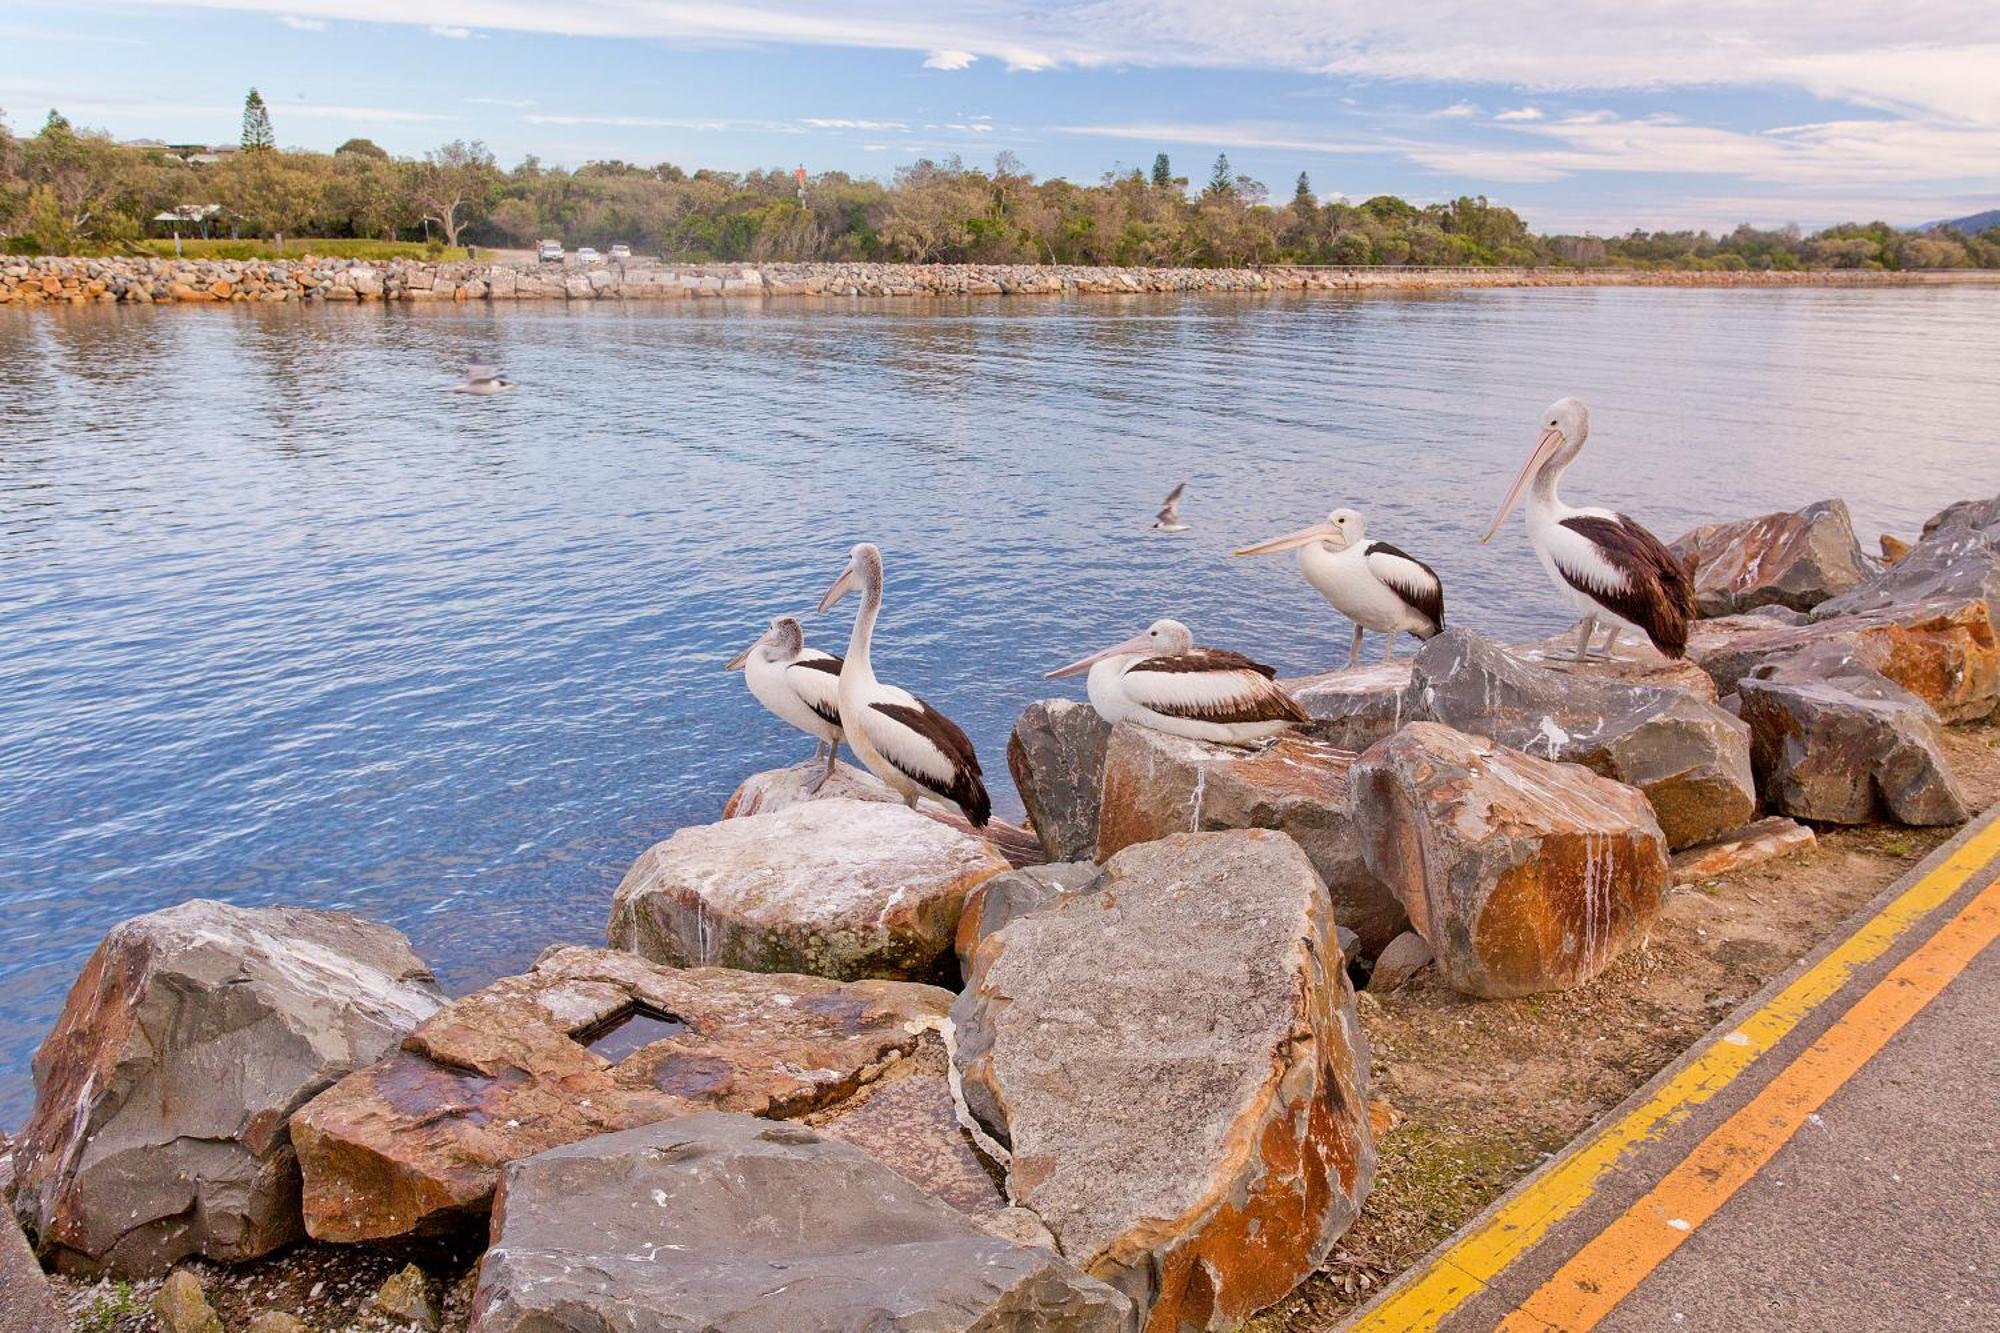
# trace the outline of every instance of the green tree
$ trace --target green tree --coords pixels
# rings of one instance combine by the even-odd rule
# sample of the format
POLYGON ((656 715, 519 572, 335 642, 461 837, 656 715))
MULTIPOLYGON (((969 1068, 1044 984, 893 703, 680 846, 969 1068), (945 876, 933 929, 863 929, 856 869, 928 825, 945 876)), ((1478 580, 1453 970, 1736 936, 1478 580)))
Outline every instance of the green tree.
POLYGON ((1213 166, 1210 179, 1205 191, 1209 196, 1232 195, 1236 192, 1236 179, 1226 154, 1219 154, 1213 166))
POLYGON ((248 92, 243 107, 241 130, 241 148, 247 152, 266 152, 275 148, 275 138, 267 105, 256 88, 252 87, 248 92))
POLYGON ((1173 180, 1170 160, 1167 153, 1161 152, 1156 154, 1152 167, 1151 178, 1151 186, 1162 189, 1172 188, 1173 180))
POLYGON ((390 154, 370 139, 363 137, 353 137, 343 142, 334 151, 335 157, 348 154, 357 155, 381 161, 390 161, 390 154))
POLYGON ((46 185, 32 187, 27 200, 25 236, 37 253, 52 255, 72 254, 77 248, 77 235, 54 191, 46 185))
POLYGON ((481 142, 457 140, 428 152, 410 173, 409 195, 425 220, 436 222, 443 232, 446 245, 457 246, 463 228, 482 217, 499 179, 493 156, 481 142))

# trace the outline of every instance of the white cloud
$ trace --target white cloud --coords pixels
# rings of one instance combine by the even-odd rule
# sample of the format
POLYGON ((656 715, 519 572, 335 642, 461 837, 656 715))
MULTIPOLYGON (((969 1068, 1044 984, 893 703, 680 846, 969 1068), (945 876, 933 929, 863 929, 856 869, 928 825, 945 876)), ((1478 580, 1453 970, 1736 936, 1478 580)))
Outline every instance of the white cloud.
POLYGON ((1497 122, 1531 122, 1545 119, 1545 113, 1534 106, 1525 106, 1518 108, 1503 110, 1494 117, 1497 122))
POLYGON ((804 125, 817 129, 882 130, 888 131, 905 130, 909 128, 907 122, 843 118, 808 118, 801 120, 804 125))
POLYGON ((454 40, 463 40, 471 38, 475 33, 468 27, 440 24, 430 24, 427 29, 430 34, 437 37, 454 40))
POLYGON ((963 70, 971 66, 978 58, 974 53, 962 50, 934 50, 929 53, 923 63, 923 68, 951 71, 963 70))
POLYGON ((536 99, 514 99, 487 97, 469 97, 462 100, 469 104, 488 105, 516 109, 523 109, 537 105, 536 99))
POLYGON ((1461 100, 1447 107, 1428 113, 1429 118, 1438 119, 1467 119, 1475 117, 1479 114, 1479 107, 1469 101, 1461 100))
POLYGON ((313 32, 326 30, 327 24, 324 20, 288 15, 281 16, 280 21, 286 26, 295 30, 313 32))
POLYGON ((1308 127, 1260 122, 1215 124, 1152 122, 1142 123, 1059 126, 1056 131, 1063 134, 1180 145, 1193 145, 1338 154, 1379 153, 1391 150, 1390 141, 1344 141, 1315 137, 1308 127))

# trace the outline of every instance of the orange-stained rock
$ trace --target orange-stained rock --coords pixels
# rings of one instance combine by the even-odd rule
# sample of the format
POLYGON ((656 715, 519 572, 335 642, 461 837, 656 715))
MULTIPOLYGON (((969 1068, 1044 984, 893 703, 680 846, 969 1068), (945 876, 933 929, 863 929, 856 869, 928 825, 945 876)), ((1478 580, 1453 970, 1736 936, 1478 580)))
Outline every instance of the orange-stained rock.
POLYGON ((1879 537, 1879 545, 1883 562, 1888 567, 1896 564, 1913 549, 1913 544, 1884 531, 1879 537))
POLYGON ((209 290, 216 298, 226 300, 231 296, 234 290, 232 283, 226 280, 217 280, 210 285, 209 290))
POLYGON ((1359 757, 1352 774, 1368 865, 1403 901, 1414 929, 1432 945, 1441 977, 1464 994, 1494 998, 1567 988, 1591 979, 1647 933, 1669 878, 1665 838, 1643 793, 1577 765, 1552 763, 1433 723, 1415 723, 1359 757))
POLYGON ((1670 548, 1690 569, 1698 613, 1708 616, 1734 614, 1773 604, 1804 611, 1863 582, 1877 569, 1859 547, 1845 502, 1835 499, 1817 502, 1794 513, 1773 513, 1750 519, 1704 525, 1680 537, 1670 548))
POLYGON ((294 1115, 290 1133, 304 1177, 303 1208, 307 1231, 318 1240, 362 1241, 455 1228, 484 1216, 500 1169, 507 1162, 577 1140, 712 1108, 789 1119, 831 1105, 878 1075, 888 1061, 910 1054, 951 1003, 950 993, 926 986, 880 981, 838 983, 805 976, 659 967, 625 953, 568 946, 551 950, 525 975, 506 978, 448 1005, 412 1032, 393 1055, 340 1081, 294 1115))
POLYGON ((1375 1156, 1367 1106, 1367 1053, 1336 939, 1331 902, 1307 858, 1289 837, 1266 829, 1181 835, 1129 848, 1106 863, 1102 884, 1015 919, 985 941, 953 1013, 964 1098, 975 1119, 1010 1150, 1009 1193, 1046 1225, 1072 1263, 1126 1293, 1159 1333, 1234 1327, 1312 1274, 1356 1216, 1372 1184, 1375 1156))
MULTIPOLYGON (((841 798, 901 805, 905 799, 868 771, 837 760, 833 774, 813 793, 805 788, 823 772, 823 763, 811 760, 785 768, 758 772, 745 779, 726 801, 722 814, 724 820, 782 810, 809 801, 841 798)), ((988 841, 1015 867, 1044 863, 1046 857, 1034 833, 996 818, 975 830, 962 815, 931 802, 922 800, 915 808, 917 812, 949 828, 988 841)))
POLYGON ((1011 867, 1003 855, 984 839, 950 828, 903 806, 835 797, 683 830, 639 856, 613 896, 609 944, 676 966, 711 964, 763 971, 793 971, 844 979, 879 977, 930 981, 956 979, 954 939, 963 900, 982 880, 1011 867))
POLYGON ((207 290, 195 288, 184 282, 169 282, 168 293, 176 301, 186 303, 195 303, 215 300, 213 294, 207 290))
POLYGON ((1689 656, 1711 675, 1720 691, 1731 694, 1756 668, 1806 649, 1836 644, 1859 662, 1925 702, 1947 723, 1977 720, 1992 715, 2000 704, 2000 648, 1985 600, 1966 599, 1854 613, 1799 625, 1777 625, 1753 615, 1696 622, 1691 628, 1689 656))
POLYGON ((1106 861, 1123 849, 1178 833, 1266 827, 1287 833, 1306 853, 1331 895, 1338 924, 1357 932, 1364 952, 1373 955, 1406 925, 1402 906, 1366 866, 1350 803, 1348 773, 1355 755, 1309 736, 1287 735, 1258 750, 1216 745, 1164 733, 1132 722, 1114 727, 1104 763, 1097 860, 1106 861))
POLYGON ((1781 857, 1803 853, 1815 846, 1816 836, 1812 829, 1789 818, 1772 815, 1716 839, 1675 853, 1672 858, 1672 873, 1675 884, 1693 883, 1711 879, 1781 857))

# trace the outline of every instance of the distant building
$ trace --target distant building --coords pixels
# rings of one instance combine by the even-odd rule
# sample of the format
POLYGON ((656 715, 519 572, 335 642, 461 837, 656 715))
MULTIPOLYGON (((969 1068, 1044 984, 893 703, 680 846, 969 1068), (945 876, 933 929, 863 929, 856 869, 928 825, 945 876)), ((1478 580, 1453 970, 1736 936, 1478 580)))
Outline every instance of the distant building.
POLYGON ((221 204, 185 204, 153 215, 152 222, 178 237, 184 230, 198 230, 203 239, 208 237, 210 224, 222 218, 225 212, 221 204))

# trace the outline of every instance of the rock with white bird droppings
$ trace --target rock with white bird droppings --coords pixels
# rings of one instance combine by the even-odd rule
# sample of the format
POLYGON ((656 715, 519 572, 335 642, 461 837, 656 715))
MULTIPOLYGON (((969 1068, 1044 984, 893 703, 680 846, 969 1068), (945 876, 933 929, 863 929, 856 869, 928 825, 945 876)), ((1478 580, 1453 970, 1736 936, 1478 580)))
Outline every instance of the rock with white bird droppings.
POLYGON ((1463 994, 1499 998, 1572 987, 1594 978, 1649 931, 1668 881, 1667 847, 1652 809, 1640 791, 1573 764, 1551 762, 1433 723, 1415 723, 1361 755, 1352 776, 1369 865, 1402 898, 1414 928, 1433 948, 1440 977, 1463 994))
POLYGON ((473 1300, 473 1324, 483 1333, 538 1333, 542 1330, 782 1330, 811 1333, 866 1329, 887 1333, 1130 1333, 1132 1304, 1111 1287, 1086 1276, 1053 1250, 1004 1240, 912 1185, 859 1149, 798 1126, 710 1112, 593 1139, 512 1163, 495 1203, 493 1237, 473 1300))
POLYGON ((1924 703, 1836 643, 1827 642, 1761 664, 1738 684, 1739 712, 1752 731, 1760 787, 1773 810, 1795 817, 1850 825, 1888 819, 1910 825, 1950 825, 1968 817, 1964 798, 1942 752, 1936 714, 1924 703))
POLYGON ((1924 537, 1900 561, 1860 585, 1817 606, 1812 613, 1815 619, 1944 602, 1958 604, 1973 600, 1985 601, 1990 618, 2000 619, 2000 527, 1974 527, 1961 520, 1948 521, 1924 537))
POLYGON ((1927 538, 1942 530, 1952 528, 1969 528, 1985 531, 2000 538, 2000 496, 1957 501, 1930 517, 1921 528, 1922 536, 1927 538))
POLYGON ((350 1242, 453 1230, 482 1220, 502 1165, 557 1145, 711 1108, 788 1119, 830 1107, 917 1050, 922 1034, 937 1028, 953 997, 937 987, 886 981, 840 983, 814 977, 712 968, 669 969, 617 951, 567 947, 549 950, 525 975, 505 978, 448 1005, 409 1035, 397 1052, 335 1085, 294 1116, 293 1133, 303 1172, 306 1229, 317 1239, 350 1242))
POLYGON ((1085 890, 1098 878, 1099 868, 1093 863, 1085 861, 1048 864, 1011 871, 986 880, 967 897, 956 936, 956 949, 963 974, 970 969, 973 956, 981 942, 1019 916, 1041 908, 1061 896, 1085 890))
POLYGON ((1349 794, 1348 773, 1354 754, 1307 736, 1283 736, 1255 751, 1197 741, 1126 722, 1115 726, 1105 760, 1097 858, 1101 863, 1127 848, 1178 833, 1265 827, 1286 833, 1304 850, 1332 897, 1337 922, 1357 932, 1365 953, 1382 947, 1407 924, 1400 903, 1368 869, 1362 854, 1349 794))
POLYGON ((1728 615, 1776 603, 1802 612, 1865 581, 1879 568, 1860 548, 1845 501, 1830 498, 1791 513, 1774 513, 1747 519, 1703 525, 1678 538, 1669 549, 1687 565, 1693 582, 1697 611, 1704 616, 1728 615))
POLYGON ((344 1075, 378 1058, 443 1002, 432 975, 398 931, 342 914, 284 908, 245 909, 207 900, 195 900, 122 922, 107 935, 73 986, 62 1015, 34 1059, 37 1105, 20 1143, 15 1208, 46 1259, 67 1272, 156 1275, 187 1255, 233 1262, 256 1257, 300 1238, 300 1170, 286 1129, 294 1111, 344 1075))
POLYGON ((982 838, 953 829, 903 806, 836 798, 680 830, 639 857, 614 893, 608 943, 672 966, 717 965, 763 971, 802 972, 839 979, 880 978, 941 981, 956 977, 955 935, 964 898, 984 880, 1011 867, 1005 856, 982 838))
POLYGON ((1453 629, 1428 643, 1414 661, 1408 713, 1552 761, 1581 764, 1604 776, 1640 789, 1652 803, 1660 826, 1672 846, 1692 845, 1745 823, 1756 814, 1756 799, 1747 728, 1727 711, 1680 690, 1569 675, 1533 665, 1467 629, 1453 629))
POLYGON ((1279 683, 1312 721, 1305 732, 1338 748, 1357 753, 1397 730, 1408 719, 1404 716, 1411 666, 1406 660, 1283 680, 1279 683))
POLYGON ((1007 753, 1010 772, 1021 795, 1032 826, 1052 863, 1092 857, 1097 841, 1099 798, 1104 758, 1111 728, 1090 705, 1057 697, 1032 703, 1023 711, 1010 736, 1007 753))
POLYGON ((964 1101, 984 1129, 1011 1151, 1009 1195, 1046 1224, 1070 1262, 1131 1296, 1151 1331, 1231 1328, 1311 1275, 1355 1218, 1372 1184, 1375 1156, 1367 1112, 1367 1051, 1339 951, 1330 900, 1303 852, 1283 833, 1246 830, 1176 836, 1130 848, 1108 861, 1101 884, 1018 918, 987 939, 953 1012, 964 1101))
MULTIPOLYGON (((1701 703, 1715 704, 1720 696, 1713 680, 1698 664, 1688 659, 1668 659, 1639 636, 1625 633, 1617 640, 1610 655, 1592 654, 1584 663, 1575 661, 1575 628, 1547 639, 1507 644, 1507 651, 1524 664, 1563 676, 1675 690, 1701 703)), ((1766 607, 1755 614, 1768 615, 1774 611, 1789 615, 1799 614, 1766 607)))
MULTIPOLYGON (((808 761, 785 768, 758 772, 743 781, 726 801, 721 817, 725 820, 778 811, 812 801, 846 799, 902 805, 905 799, 870 772, 840 761, 818 790, 807 790, 824 771, 823 761, 808 761)), ((917 812, 947 827, 991 843, 1014 866, 1042 864, 1046 857, 1034 833, 994 818, 985 827, 975 830, 961 814, 924 800, 915 807, 917 812)))

